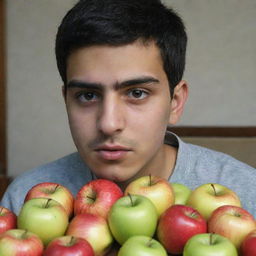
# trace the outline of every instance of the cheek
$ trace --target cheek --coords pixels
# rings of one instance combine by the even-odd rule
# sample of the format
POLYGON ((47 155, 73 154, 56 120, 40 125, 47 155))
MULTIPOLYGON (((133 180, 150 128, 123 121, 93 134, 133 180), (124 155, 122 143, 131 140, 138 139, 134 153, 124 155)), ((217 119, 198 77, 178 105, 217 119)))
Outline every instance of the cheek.
POLYGON ((130 124, 132 123, 134 133, 136 134, 138 140, 141 141, 143 140, 147 145, 150 144, 157 144, 162 143, 162 142, 164 138, 167 126, 169 122, 170 110, 170 104, 166 103, 167 104, 158 104, 152 105, 137 116, 135 115, 139 113, 134 113, 134 115, 133 116, 129 116, 130 118, 130 124))
POLYGON ((166 130, 166 126, 168 125, 171 111, 171 103, 166 100, 161 101, 163 102, 158 102, 158 104, 152 104, 152 106, 147 110, 145 114, 145 118, 144 122, 147 123, 148 127, 150 127, 150 130, 153 130, 161 132, 166 130))
POLYGON ((93 133, 95 131, 94 126, 93 120, 87 115, 84 112, 70 109, 70 110, 67 111, 68 115, 69 124, 70 128, 73 138, 76 142, 78 142, 82 139, 83 142, 86 138, 90 138, 92 132, 93 133))

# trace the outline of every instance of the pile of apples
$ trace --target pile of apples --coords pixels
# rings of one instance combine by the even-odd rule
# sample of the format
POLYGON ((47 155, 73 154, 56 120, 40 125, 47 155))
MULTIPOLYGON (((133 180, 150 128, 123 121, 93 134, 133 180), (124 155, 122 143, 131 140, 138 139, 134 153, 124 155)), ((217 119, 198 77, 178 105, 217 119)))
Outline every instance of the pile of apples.
POLYGON ((107 255, 130 256, 162 256, 173 255, 196 256, 251 256, 256 255, 256 222, 253 215, 242 208, 240 200, 235 192, 220 184, 203 184, 192 191, 183 184, 171 183, 164 179, 154 176, 143 176, 131 182, 123 192, 118 185, 111 181, 103 179, 94 180, 84 185, 74 198, 68 189, 61 184, 45 182, 36 185, 29 190, 25 198, 23 206, 17 216, 8 209, 0 206, 0 256, 72 256, 100 256, 107 255))

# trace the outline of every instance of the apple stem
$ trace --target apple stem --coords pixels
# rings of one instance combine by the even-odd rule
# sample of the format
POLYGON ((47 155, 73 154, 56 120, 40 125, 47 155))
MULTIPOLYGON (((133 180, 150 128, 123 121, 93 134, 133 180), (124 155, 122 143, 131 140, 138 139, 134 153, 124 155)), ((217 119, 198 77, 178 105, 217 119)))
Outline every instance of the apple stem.
POLYGON ((96 198, 95 197, 87 196, 86 195, 87 198, 93 200, 91 201, 95 201, 96 198))
POLYGON ((211 246, 212 245, 214 244, 213 237, 214 233, 210 233, 210 234, 209 240, 210 238, 209 242, 211 246))
POLYGON ((53 199, 48 198, 45 205, 45 208, 48 208, 49 204, 49 202, 53 199))
POLYGON ((150 173, 149 176, 149 186, 152 186, 152 177, 150 173))
POLYGON ((190 215, 191 218, 195 218, 199 215, 195 212, 192 212, 190 215))
POLYGON ((211 184, 212 189, 213 188, 215 196, 217 196, 217 194, 214 184, 211 184))
POLYGON ((132 199, 132 195, 129 193, 128 192, 129 199, 130 197, 131 205, 134 206, 134 203, 132 199))
POLYGON ((55 192, 59 186, 59 185, 58 183, 55 187, 53 192, 55 192))
POLYGON ((25 230, 24 231, 21 236, 21 239, 26 239, 28 231, 27 229, 25 230))
POLYGON ((151 247, 152 245, 153 238, 150 238, 146 245, 147 247, 151 247))
POLYGON ((71 238, 68 244, 68 246, 72 246, 75 242, 76 238, 73 236, 71 236, 71 238))
POLYGON ((242 214, 241 214, 237 212, 235 212, 234 215, 236 217, 242 217, 242 214))

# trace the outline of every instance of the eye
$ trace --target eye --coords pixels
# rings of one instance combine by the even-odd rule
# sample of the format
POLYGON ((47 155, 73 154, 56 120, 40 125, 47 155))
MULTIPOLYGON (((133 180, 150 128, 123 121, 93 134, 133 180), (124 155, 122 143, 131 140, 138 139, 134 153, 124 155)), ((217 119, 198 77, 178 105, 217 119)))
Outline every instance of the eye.
POLYGON ((135 99, 145 99, 143 98, 147 97, 148 93, 144 90, 140 89, 135 88, 137 89, 133 89, 129 91, 128 96, 135 99))
POLYGON ((95 101, 100 97, 94 92, 81 92, 77 94, 76 98, 82 103, 90 102, 95 101))

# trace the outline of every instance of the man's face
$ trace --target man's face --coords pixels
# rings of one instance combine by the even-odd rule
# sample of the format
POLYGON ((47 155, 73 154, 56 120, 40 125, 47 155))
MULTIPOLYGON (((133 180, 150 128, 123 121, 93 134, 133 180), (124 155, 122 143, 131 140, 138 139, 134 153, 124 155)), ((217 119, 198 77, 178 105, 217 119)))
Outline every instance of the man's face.
POLYGON ((78 49, 69 56, 67 66, 67 92, 65 97, 67 110, 72 136, 78 150, 83 159, 98 177, 113 180, 117 182, 123 182, 142 175, 153 174, 161 174, 161 169, 165 165, 164 161, 165 147, 163 143, 166 129, 171 113, 171 100, 167 76, 164 71, 161 57, 158 48, 152 43, 147 45, 137 42, 129 45, 115 47, 109 46, 93 46, 78 49))

